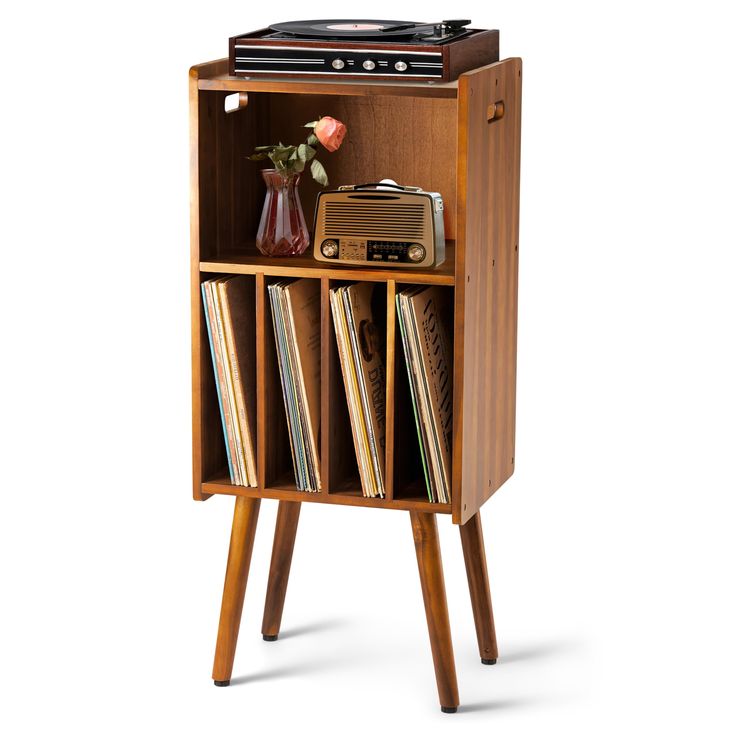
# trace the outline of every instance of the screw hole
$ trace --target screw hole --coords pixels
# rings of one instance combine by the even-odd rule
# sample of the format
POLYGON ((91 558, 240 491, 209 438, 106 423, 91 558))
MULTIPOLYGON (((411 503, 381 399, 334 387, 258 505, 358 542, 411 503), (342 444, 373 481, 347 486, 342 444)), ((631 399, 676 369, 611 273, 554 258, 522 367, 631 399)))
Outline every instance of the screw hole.
POLYGON ((468 275, 467 280, 468 284, 470 281, 470 275, 468 275))
POLYGON ((511 463, 514 464, 515 459, 513 456, 511 459, 511 463))

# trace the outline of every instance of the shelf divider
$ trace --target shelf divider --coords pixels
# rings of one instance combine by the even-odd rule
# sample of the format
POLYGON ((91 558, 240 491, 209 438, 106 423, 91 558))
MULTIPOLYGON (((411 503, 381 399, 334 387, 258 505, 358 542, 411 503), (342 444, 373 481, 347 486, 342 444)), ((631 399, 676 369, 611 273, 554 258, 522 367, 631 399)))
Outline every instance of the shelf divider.
POLYGON ((394 443, 395 433, 394 429, 395 413, 395 355, 396 317, 395 306, 396 284, 394 280, 387 280, 386 331, 386 376, 385 419, 386 424, 385 437, 386 442, 385 451, 385 491, 387 500, 393 500, 394 494, 394 443))

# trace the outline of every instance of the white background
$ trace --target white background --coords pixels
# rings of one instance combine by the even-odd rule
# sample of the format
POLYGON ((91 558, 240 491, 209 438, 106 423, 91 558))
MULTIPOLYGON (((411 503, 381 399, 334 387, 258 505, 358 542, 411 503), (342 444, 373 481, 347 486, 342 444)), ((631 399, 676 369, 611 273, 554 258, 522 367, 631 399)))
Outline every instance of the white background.
POLYGON ((733 733, 734 599, 734 246, 734 28, 723 3, 565 2, 372 3, 368 16, 430 20, 459 15, 501 31, 502 56, 524 57, 517 473, 482 510, 502 659, 494 668, 479 663, 457 530, 443 517, 440 526, 462 706, 455 716, 439 712, 408 514, 313 506, 303 508, 280 642, 262 642, 260 627, 276 502, 263 502, 232 688, 216 690, 209 680, 233 500, 190 501, 187 68, 193 63, 225 56, 227 36, 280 20, 362 14, 344 3, 257 5, 244 2, 86 3, 72 1, 9 5, 3 9, 1 37, 2 317, 2 433, 0 725, 4 734, 257 733, 493 732, 498 734, 733 733))

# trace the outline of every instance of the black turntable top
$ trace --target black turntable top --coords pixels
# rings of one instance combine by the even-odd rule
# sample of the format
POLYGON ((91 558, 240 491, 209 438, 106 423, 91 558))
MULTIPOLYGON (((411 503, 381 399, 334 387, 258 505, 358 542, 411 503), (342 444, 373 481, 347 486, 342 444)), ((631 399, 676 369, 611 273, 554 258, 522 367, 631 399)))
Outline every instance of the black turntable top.
POLYGON ((431 24, 394 20, 313 20, 295 21, 273 24, 268 28, 275 33, 263 37, 278 39, 294 38, 332 40, 375 41, 400 41, 404 43, 417 43, 438 44, 457 39, 468 33, 465 27, 470 24, 471 20, 449 20, 431 24))

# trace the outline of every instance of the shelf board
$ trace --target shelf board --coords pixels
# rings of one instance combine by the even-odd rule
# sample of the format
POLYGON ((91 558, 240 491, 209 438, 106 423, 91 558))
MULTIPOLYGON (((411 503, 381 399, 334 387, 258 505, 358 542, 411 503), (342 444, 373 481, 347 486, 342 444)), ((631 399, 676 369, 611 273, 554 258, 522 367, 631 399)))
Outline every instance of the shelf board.
POLYGON ((325 275, 332 279, 338 279, 368 281, 384 281, 393 280, 400 283, 421 283, 447 285, 454 285, 455 241, 446 241, 446 260, 439 267, 418 269, 406 268, 383 268, 363 267, 359 268, 326 264, 316 260, 310 255, 275 258, 252 254, 252 248, 245 254, 241 252, 225 253, 216 258, 200 261, 200 272, 211 273, 254 274, 261 273, 268 275, 290 277, 311 277, 316 278, 325 275))
POLYGON ((376 81, 348 80, 338 81, 331 79, 314 79, 304 80, 273 77, 263 77, 253 78, 233 77, 226 74, 215 74, 198 78, 198 89, 212 91, 241 92, 269 92, 297 94, 313 94, 359 96, 378 96, 382 95, 439 98, 457 98, 458 90, 458 81, 443 83, 376 81))
POLYGON ((451 514, 451 504, 431 503, 424 497, 410 497, 391 500, 376 498, 364 498, 360 489, 355 488, 331 493, 316 493, 296 491, 292 482, 282 487, 271 487, 263 489, 233 485, 227 477, 220 477, 202 484, 202 494, 220 494, 303 502, 311 502, 377 508, 418 511, 451 514))

